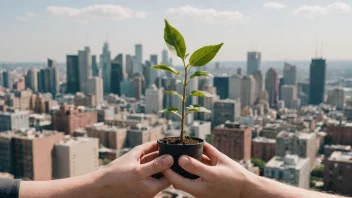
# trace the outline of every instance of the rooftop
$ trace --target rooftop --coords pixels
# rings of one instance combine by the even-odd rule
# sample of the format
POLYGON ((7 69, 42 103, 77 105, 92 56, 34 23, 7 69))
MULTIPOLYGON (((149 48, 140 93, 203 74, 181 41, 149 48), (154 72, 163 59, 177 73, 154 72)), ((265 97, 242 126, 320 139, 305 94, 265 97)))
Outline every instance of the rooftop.
POLYGON ((308 159, 306 158, 300 158, 296 155, 286 155, 285 157, 275 156, 268 162, 266 163, 265 167, 273 168, 288 169, 293 169, 291 168, 298 170, 302 168, 308 161, 308 159))
POLYGON ((347 152, 335 151, 330 155, 331 156, 327 159, 330 161, 332 161, 343 162, 352 163, 352 151, 347 152))
POLYGON ((97 141, 97 138, 80 137, 71 137, 66 139, 65 139, 56 143, 57 146, 71 146, 79 144, 84 142, 88 142, 97 141))
POLYGON ((332 126, 330 125, 337 126, 339 125, 347 127, 352 127, 352 122, 342 121, 331 119, 327 121, 327 125, 328 125, 332 126))
POLYGON ((277 136, 277 137, 281 137, 283 138, 288 137, 290 138, 295 136, 299 138, 300 139, 308 139, 312 138, 317 135, 314 133, 299 132, 295 132, 281 131, 277 136))
POLYGON ((272 139, 264 137, 255 137, 252 141, 252 142, 256 142, 269 143, 275 144, 276 142, 276 140, 274 139, 272 139))
POLYGON ((324 148, 332 149, 347 150, 351 150, 351 146, 349 145, 324 145, 324 148))

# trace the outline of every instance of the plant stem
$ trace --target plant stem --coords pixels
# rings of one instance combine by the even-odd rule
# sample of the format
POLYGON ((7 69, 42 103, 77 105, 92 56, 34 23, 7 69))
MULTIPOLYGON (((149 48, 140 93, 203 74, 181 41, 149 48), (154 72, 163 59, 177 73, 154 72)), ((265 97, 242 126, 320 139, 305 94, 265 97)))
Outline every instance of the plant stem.
POLYGON ((181 136, 180 136, 182 144, 184 141, 184 128, 185 112, 185 107, 186 95, 187 79, 187 75, 188 73, 186 65, 184 59, 182 59, 183 61, 185 73, 184 75, 185 79, 184 77, 183 88, 183 92, 182 107, 181 124, 181 136))

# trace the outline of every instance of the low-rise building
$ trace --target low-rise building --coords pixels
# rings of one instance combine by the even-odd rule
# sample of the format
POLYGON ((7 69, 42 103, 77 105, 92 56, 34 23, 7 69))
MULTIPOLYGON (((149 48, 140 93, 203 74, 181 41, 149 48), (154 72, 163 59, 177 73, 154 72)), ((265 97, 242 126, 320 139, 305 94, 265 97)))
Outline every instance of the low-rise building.
POLYGON ((29 128, 29 111, 19 111, 15 110, 17 111, 0 112, 0 131, 14 130, 27 129, 29 128))
POLYGON ((202 121, 198 121, 198 120, 192 123, 189 128, 190 128, 190 136, 195 137, 201 138, 201 139, 205 140, 207 135, 210 135, 211 133, 211 122, 202 121))
POLYGON ((328 157, 334 152, 336 151, 347 152, 351 151, 351 145, 324 145, 324 155, 328 157))
POLYGON ((327 127, 326 128, 327 135, 326 140, 331 144, 350 145, 352 145, 352 122, 344 121, 333 120, 329 120, 327 123, 327 127))
POLYGON ((104 146, 105 147, 112 149, 120 150, 125 147, 127 134, 127 128, 118 128, 114 126, 105 125, 104 123, 95 123, 97 124, 90 125, 85 127, 87 134, 88 137, 94 137, 99 139, 99 144, 104 146))
POLYGON ((264 137, 272 139, 275 139, 279 132, 283 129, 282 124, 278 123, 267 123, 263 128, 261 132, 261 136, 264 137))
POLYGON ((164 125, 159 125, 153 126, 147 125, 139 124, 135 127, 131 127, 128 129, 127 140, 127 146, 130 147, 134 147, 151 141, 155 141, 163 137, 165 133, 166 129, 164 125))
POLYGON ((269 161, 271 158, 275 156, 276 140, 263 137, 257 137, 253 139, 252 140, 252 158, 257 158, 265 161, 269 161))

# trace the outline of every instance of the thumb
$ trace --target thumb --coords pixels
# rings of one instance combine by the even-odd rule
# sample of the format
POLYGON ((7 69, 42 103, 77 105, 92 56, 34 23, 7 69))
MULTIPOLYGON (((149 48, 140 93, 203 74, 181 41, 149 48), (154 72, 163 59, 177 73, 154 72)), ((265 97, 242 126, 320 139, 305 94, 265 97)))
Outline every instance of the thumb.
POLYGON ((214 166, 210 166, 206 165, 195 159, 191 157, 184 155, 180 157, 178 161, 180 166, 185 170, 193 174, 197 175, 203 179, 207 181, 208 181, 215 178, 216 174, 215 171, 214 166))
POLYGON ((154 174, 162 172, 170 168, 172 165, 174 161, 172 156, 170 155, 163 155, 147 163, 141 165, 140 169, 142 177, 145 178, 149 177, 154 174))

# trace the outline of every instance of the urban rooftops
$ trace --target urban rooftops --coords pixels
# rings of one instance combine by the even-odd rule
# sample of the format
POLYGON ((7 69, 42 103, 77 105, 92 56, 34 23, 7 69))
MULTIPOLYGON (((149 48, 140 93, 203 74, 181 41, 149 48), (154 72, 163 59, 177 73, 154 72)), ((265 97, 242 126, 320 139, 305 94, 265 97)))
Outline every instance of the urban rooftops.
POLYGON ((347 152, 336 151, 332 153, 328 159, 329 161, 333 161, 342 162, 352 163, 352 151, 348 152, 347 152))

